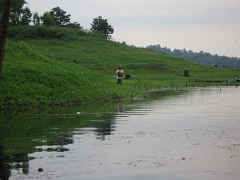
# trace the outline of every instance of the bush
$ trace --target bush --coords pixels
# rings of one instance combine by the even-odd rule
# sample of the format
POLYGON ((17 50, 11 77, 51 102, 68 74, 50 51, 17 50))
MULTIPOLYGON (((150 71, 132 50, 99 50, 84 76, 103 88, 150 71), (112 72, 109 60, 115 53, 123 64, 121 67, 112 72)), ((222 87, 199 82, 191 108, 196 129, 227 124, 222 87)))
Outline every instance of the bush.
POLYGON ((105 38, 106 37, 102 34, 98 32, 94 32, 85 30, 78 28, 73 28, 61 27, 53 26, 49 27, 41 25, 36 25, 38 26, 13 26, 9 27, 8 34, 8 38, 13 38, 22 40, 23 39, 42 38, 52 39, 71 40, 77 39, 80 37, 85 36, 89 36, 101 38, 105 38))

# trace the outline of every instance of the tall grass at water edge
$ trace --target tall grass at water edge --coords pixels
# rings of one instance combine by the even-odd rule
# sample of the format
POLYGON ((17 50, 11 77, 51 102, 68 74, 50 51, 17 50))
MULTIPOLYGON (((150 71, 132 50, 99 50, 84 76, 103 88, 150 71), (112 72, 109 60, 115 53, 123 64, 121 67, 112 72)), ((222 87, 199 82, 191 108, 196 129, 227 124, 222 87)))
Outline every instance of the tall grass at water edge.
POLYGON ((114 83, 109 82, 104 76, 99 73, 86 69, 81 66, 69 61, 58 61, 53 58, 47 57, 41 54, 30 46, 23 42, 16 42, 8 41, 6 48, 6 57, 3 66, 3 79, 0 85, 0 108, 23 106, 30 106, 53 105, 51 104, 59 105, 64 104, 93 102, 117 100, 120 98, 129 97, 137 94, 136 90, 133 90, 127 87, 118 86, 114 83))
POLYGON ((0 89, 0 107, 19 106, 33 106, 57 104, 76 103, 117 100, 126 97, 136 96, 148 90, 153 90, 166 88, 177 89, 183 89, 184 87, 201 86, 205 86, 234 85, 229 83, 224 84, 218 83, 203 83, 207 80, 221 81, 240 77, 240 71, 224 68, 219 68, 197 64, 185 60, 154 52, 141 48, 131 47, 123 43, 109 41, 102 37, 98 33, 86 31, 79 29, 71 29, 67 28, 38 26, 36 27, 10 27, 8 36, 10 40, 7 44, 6 55, 3 68, 3 79, 0 89), (124 80, 124 86, 116 86, 116 76, 115 69, 121 64, 126 74, 131 74, 131 79, 124 80), (184 70, 189 70, 190 77, 183 77, 184 70))

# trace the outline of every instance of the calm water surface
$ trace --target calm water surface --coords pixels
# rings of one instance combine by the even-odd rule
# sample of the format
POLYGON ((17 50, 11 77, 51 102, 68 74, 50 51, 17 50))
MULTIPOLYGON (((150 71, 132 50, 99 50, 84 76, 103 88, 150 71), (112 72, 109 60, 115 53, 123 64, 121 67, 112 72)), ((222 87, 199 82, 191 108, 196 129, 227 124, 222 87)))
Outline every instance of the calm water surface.
POLYGON ((80 106, 42 109, 23 112, 1 112, 0 117, 0 180, 15 179, 48 179, 73 180, 157 180, 239 180, 240 172, 240 88, 226 88, 203 88, 193 89, 187 92, 155 94, 151 99, 128 103, 97 104, 89 106, 80 106), (38 172, 39 167, 43 168, 44 172, 38 172))

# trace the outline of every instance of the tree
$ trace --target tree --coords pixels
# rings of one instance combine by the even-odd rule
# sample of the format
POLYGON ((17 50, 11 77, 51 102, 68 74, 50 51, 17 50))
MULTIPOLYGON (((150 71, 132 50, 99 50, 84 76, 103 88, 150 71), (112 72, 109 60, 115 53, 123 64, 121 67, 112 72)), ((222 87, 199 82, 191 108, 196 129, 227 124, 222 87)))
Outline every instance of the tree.
MULTIPOLYGON (((11 3, 10 8, 11 12, 21 12, 22 8, 24 5, 25 4, 26 4, 25 0, 11 0, 11 3)), ((4 2, 5 2, 4 0, 0 0, 0 14, 2 14, 4 9, 4 2)))
POLYGON ((39 25, 40 23, 40 17, 38 13, 36 11, 33 15, 33 24, 35 25, 39 25))
POLYGON ((5 51, 5 47, 7 35, 7 31, 8 27, 10 14, 11 0, 5 0, 3 13, 2 16, 0 28, 0 83, 2 79, 2 68, 4 57, 5 51))
POLYGON ((50 12, 50 13, 58 26, 63 26, 69 23, 70 21, 70 16, 71 16, 70 14, 66 15, 66 11, 62 10, 60 7, 57 7, 53 8, 50 12))
POLYGON ((91 29, 93 31, 98 31, 105 35, 105 37, 109 39, 111 38, 111 34, 115 33, 114 32, 114 30, 112 26, 108 24, 107 19, 104 19, 100 16, 98 17, 94 19, 93 18, 93 23, 90 25, 92 26, 91 29))
POLYGON ((10 12, 10 20, 9 24, 12 26, 15 26, 19 24, 19 14, 15 12, 10 12))
POLYGON ((20 19, 20 24, 23 25, 29 25, 29 24, 31 21, 32 15, 31 10, 27 7, 25 7, 22 12, 20 19))
POLYGON ((78 28, 82 29, 82 28, 79 23, 75 22, 74 23, 70 23, 66 24, 66 27, 73 28, 78 28))
POLYGON ((56 24, 56 23, 52 16, 49 12, 45 12, 41 18, 42 22, 43 22, 42 25, 49 26, 55 26, 56 24))
MULTIPOLYGON (((24 0, 11 0, 10 9, 10 25, 15 25, 19 23, 19 19, 20 15, 22 12, 24 4, 26 4, 26 1, 24 0)), ((4 8, 4 0, 0 0, 0 17, 2 16, 4 8)))

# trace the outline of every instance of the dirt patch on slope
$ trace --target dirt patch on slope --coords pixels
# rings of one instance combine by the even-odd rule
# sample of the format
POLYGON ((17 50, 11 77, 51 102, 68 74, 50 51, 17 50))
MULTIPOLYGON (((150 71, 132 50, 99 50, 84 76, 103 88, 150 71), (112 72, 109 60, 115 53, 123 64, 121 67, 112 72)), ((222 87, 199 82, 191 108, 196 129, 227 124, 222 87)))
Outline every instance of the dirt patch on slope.
POLYGON ((152 66, 148 66, 145 68, 152 70, 157 70, 170 71, 170 69, 164 67, 159 65, 150 65, 152 66))

